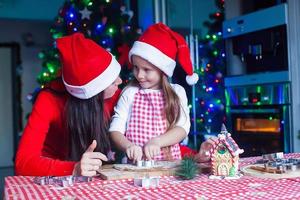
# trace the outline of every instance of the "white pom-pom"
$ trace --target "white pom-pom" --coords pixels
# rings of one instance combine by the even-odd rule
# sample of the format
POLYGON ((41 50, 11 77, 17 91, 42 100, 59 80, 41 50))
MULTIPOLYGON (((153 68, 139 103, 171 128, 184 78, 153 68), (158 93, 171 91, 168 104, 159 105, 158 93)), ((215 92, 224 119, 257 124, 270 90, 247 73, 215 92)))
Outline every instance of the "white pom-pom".
POLYGON ((188 76, 186 76, 186 81, 189 85, 193 85, 196 84, 199 79, 198 74, 194 73, 192 75, 188 76))

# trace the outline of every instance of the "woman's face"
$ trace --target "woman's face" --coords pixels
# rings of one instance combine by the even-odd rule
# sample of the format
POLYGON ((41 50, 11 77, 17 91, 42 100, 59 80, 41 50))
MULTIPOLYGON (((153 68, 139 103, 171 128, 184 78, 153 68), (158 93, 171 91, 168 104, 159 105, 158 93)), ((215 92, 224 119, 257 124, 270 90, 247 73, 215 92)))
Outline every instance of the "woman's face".
POLYGON ((118 89, 118 86, 122 83, 122 79, 118 76, 116 80, 108 87, 103 91, 104 93, 104 99, 107 99, 112 97, 118 89))

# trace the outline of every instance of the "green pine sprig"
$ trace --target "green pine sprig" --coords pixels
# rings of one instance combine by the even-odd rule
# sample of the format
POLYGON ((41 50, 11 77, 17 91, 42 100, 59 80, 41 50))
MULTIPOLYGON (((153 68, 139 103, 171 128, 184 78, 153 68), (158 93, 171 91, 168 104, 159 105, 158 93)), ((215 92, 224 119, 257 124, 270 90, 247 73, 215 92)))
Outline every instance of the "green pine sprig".
POLYGON ((184 156, 177 171, 176 171, 175 175, 178 176, 183 179, 188 180, 193 179, 199 172, 199 168, 194 156, 192 155, 187 155, 189 156, 184 156))

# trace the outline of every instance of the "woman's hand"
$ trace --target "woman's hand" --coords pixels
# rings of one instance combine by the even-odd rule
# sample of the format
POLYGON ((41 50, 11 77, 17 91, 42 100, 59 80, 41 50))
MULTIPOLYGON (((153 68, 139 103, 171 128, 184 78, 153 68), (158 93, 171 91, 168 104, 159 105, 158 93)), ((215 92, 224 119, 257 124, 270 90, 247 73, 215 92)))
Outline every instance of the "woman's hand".
POLYGON ((142 159, 143 153, 142 149, 141 147, 137 145, 132 144, 130 145, 126 148, 126 153, 129 159, 134 161, 138 161, 142 159))
POLYGON ((206 162, 210 161, 211 157, 211 154, 210 153, 213 146, 213 144, 217 139, 216 137, 212 137, 210 138, 201 144, 198 154, 196 154, 196 157, 195 155, 197 161, 200 162, 206 162))
POLYGON ((103 154, 99 152, 94 152, 95 147, 96 149, 97 144, 96 140, 93 140, 92 144, 91 144, 82 156, 80 161, 76 163, 73 171, 73 175, 90 176, 95 176, 97 172, 97 170, 99 170, 102 165, 102 160, 105 161, 107 161, 108 160, 106 156, 103 154))
POLYGON ((144 147, 144 151, 145 155, 148 160, 151 160, 156 156, 160 154, 161 149, 158 143, 158 142, 155 141, 155 139, 152 139, 148 141, 144 147))

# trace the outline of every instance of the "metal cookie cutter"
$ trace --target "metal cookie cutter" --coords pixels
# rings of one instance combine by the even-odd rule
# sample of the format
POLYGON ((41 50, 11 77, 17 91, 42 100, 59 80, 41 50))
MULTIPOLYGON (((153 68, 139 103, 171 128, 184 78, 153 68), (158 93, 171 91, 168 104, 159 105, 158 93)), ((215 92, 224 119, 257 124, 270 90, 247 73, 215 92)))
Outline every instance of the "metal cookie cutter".
POLYGON ((155 161, 153 160, 139 160, 139 162, 138 160, 136 164, 137 166, 138 167, 151 167, 155 166, 155 161))
POLYGON ((34 183, 41 185, 57 185, 63 187, 68 187, 74 185, 74 183, 88 182, 92 181, 92 177, 80 176, 64 176, 58 177, 50 176, 46 176, 44 177, 36 177, 33 179, 34 183))
POLYGON ((279 152, 275 153, 267 154, 262 155, 263 159, 266 160, 272 161, 276 161, 276 159, 283 159, 284 157, 284 156, 283 152, 279 152))
POLYGON ((159 186, 159 177, 144 177, 142 178, 135 178, 134 181, 134 186, 137 186, 145 188, 155 187, 159 186))

